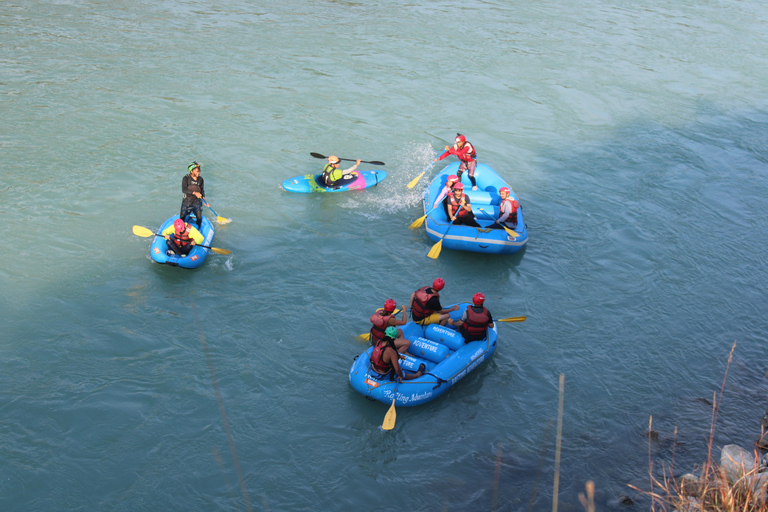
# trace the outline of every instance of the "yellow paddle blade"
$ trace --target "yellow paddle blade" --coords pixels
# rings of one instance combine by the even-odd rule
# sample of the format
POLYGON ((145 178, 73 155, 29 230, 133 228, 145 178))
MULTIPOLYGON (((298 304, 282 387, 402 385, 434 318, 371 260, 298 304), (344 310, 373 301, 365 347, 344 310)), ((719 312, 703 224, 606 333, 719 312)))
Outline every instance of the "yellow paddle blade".
POLYGON ((210 248, 212 252, 223 255, 228 255, 232 253, 232 251, 214 247, 212 247, 210 248))
POLYGON ((366 334, 362 334, 355 337, 358 341, 366 342, 370 341, 371 337, 371 334, 369 333, 364 333, 366 334))
POLYGON ((394 397, 390 408, 386 414, 382 426, 382 430, 391 430, 394 428, 396 419, 395 400, 394 397))
POLYGON ((218 218, 217 216, 217 223, 222 224, 226 224, 231 222, 231 219, 227 219, 223 217, 219 216, 218 218))
POLYGON ((135 225, 134 225, 132 229, 133 233, 134 234, 141 237, 150 237, 155 235, 156 234, 147 228, 141 226, 135 225))
POLYGON ((518 237, 520 236, 518 233, 511 229, 504 226, 504 228, 508 234, 509 235, 513 237, 518 237))
POLYGON ((419 181, 426 171, 425 171, 411 181, 407 186, 408 189, 413 189, 419 181))
POLYGON ((498 320, 498 321, 503 322, 523 322, 525 321, 527 317, 525 316, 521 316, 517 317, 511 317, 503 319, 498 320))
POLYGON ((417 229, 422 226, 425 220, 427 215, 425 213, 425 215, 419 218, 412 223, 409 227, 411 229, 417 229))
POLYGON ((433 259, 437 259, 439 257, 441 250, 442 243, 442 239, 434 245, 431 249, 428 254, 428 258, 429 257, 433 259))

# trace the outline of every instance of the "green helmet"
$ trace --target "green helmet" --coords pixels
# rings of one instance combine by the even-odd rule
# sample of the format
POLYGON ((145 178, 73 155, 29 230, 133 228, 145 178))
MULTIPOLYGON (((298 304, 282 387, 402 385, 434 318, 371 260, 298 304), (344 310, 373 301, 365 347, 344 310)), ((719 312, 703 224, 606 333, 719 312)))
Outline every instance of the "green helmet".
POLYGON ((391 338, 395 339, 399 336, 398 330, 397 328, 393 326, 389 326, 385 331, 385 335, 391 338))
POLYGON ((200 168, 201 167, 199 163, 195 162, 194 162, 188 166, 188 172, 192 173, 191 172, 196 168, 200 168))

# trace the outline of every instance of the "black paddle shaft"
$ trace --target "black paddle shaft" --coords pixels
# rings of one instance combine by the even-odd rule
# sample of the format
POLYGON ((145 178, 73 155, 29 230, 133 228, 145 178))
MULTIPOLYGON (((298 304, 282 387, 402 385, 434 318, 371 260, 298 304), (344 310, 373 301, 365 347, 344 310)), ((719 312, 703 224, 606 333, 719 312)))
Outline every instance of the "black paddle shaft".
MULTIPOLYGON (((374 165, 387 165, 383 162, 379 161, 361 161, 361 163, 364 163, 374 165)), ((323 159, 327 159, 328 157, 318 153, 311 152, 310 155, 316 158, 323 159)), ((339 158, 339 160, 344 161, 356 161, 356 159, 353 159, 339 158)))

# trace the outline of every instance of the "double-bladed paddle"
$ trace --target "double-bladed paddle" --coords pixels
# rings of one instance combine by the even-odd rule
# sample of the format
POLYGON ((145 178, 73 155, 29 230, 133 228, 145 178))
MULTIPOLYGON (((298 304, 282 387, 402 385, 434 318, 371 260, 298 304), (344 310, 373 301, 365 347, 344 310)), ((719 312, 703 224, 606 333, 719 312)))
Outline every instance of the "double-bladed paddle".
MULTIPOLYGON (((155 233, 147 228, 138 225, 134 225, 132 230, 135 235, 142 237, 151 237, 153 236, 164 237, 165 235, 155 233)), ((212 252, 223 255, 228 255, 232 253, 232 251, 227 250, 209 246, 199 245, 199 247, 207 248, 211 250, 212 252)))
MULTIPOLYGON (((361 163, 363 163, 375 165, 385 165, 385 163, 380 161, 361 161, 361 163)), ((323 159, 327 159, 328 157, 318 153, 311 152, 310 155, 316 158, 323 159)), ((339 158, 339 160, 344 161, 356 161, 358 160, 354 159, 339 158)))

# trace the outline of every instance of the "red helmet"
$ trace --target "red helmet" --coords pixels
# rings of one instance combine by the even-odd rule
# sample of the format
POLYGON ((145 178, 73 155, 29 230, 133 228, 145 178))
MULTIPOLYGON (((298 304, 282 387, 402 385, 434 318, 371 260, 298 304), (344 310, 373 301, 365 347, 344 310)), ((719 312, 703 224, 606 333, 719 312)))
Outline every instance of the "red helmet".
POLYGON ((397 302, 392 299, 387 299, 385 302, 384 306, 384 310, 388 312, 394 311, 396 308, 396 303, 397 302))
POLYGON ((502 187, 499 191, 499 193, 505 192, 509 195, 511 192, 511 190, 507 187, 502 187))
POLYGON ((437 278, 433 281, 432 288, 436 291, 440 292, 439 291, 443 289, 445 285, 445 281, 441 278, 437 278))
POLYGON ((459 182, 460 183, 456 183, 453 188, 455 190, 462 190, 464 189, 464 185, 463 184, 459 182))
POLYGON ((184 231, 185 227, 185 222, 181 219, 179 218, 174 221, 174 228, 175 232, 180 233, 184 231))
POLYGON ((454 182, 454 183, 459 181, 459 179, 457 175, 449 175, 447 178, 446 182, 454 182))
POLYGON ((457 134, 455 141, 457 143, 464 143, 466 140, 465 136, 461 134, 457 134))
POLYGON ((482 293, 475 293, 472 300, 475 306, 480 306, 484 303, 485 299, 485 295, 482 293))

